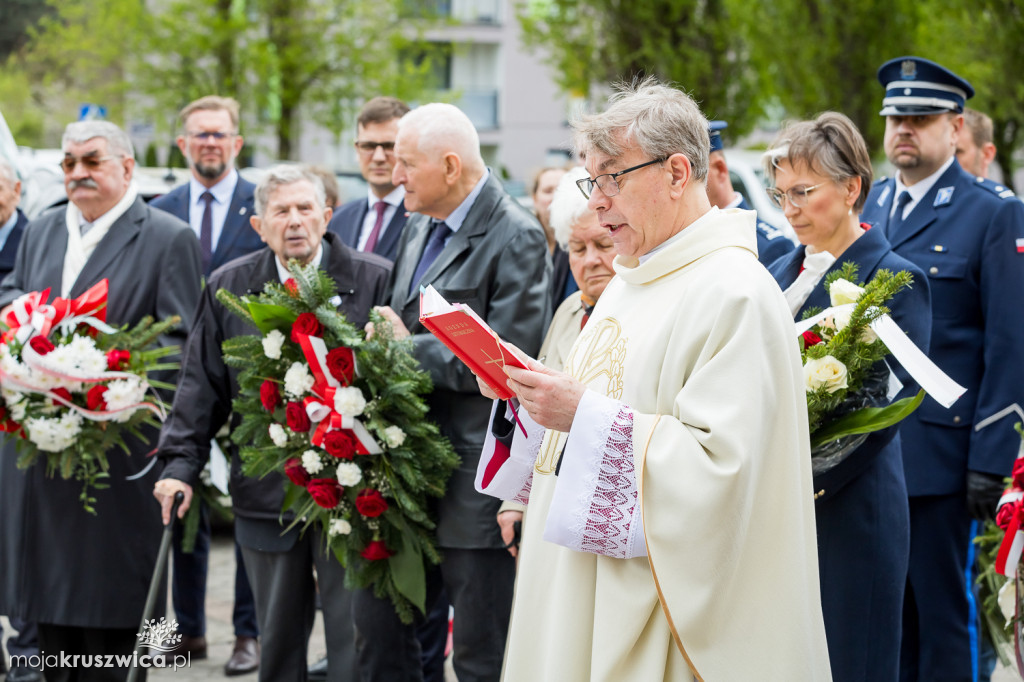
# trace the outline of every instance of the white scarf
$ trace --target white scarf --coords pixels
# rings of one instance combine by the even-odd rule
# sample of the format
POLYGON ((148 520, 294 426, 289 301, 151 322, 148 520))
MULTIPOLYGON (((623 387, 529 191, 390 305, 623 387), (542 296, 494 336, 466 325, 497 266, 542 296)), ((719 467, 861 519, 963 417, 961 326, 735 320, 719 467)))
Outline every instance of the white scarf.
POLYGON ((67 203, 66 224, 68 232, 68 241, 63 264, 61 296, 67 299, 76 280, 96 247, 112 226, 129 208, 137 198, 137 189, 133 181, 119 202, 112 208, 93 222, 90 230, 83 237, 81 233, 81 212, 73 202, 67 203))
POLYGON ((807 248, 803 264, 803 270, 789 287, 783 293, 794 318, 824 275, 835 262, 837 258, 827 251, 811 254, 807 248))

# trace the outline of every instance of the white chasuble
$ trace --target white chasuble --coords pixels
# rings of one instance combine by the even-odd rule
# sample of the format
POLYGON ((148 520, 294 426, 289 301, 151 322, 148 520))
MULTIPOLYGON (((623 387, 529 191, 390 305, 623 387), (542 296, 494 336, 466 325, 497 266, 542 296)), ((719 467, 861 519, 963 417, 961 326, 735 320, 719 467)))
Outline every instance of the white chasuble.
MULTIPOLYGON (((617 258, 616 273, 567 359, 566 370, 589 387, 569 433, 548 431, 540 444, 516 435, 537 453, 531 472, 522 448, 506 459, 506 477, 528 500, 504 674, 505 682, 647 682, 669 680, 820 682, 831 678, 820 603, 806 407, 797 345, 792 334, 792 318, 778 285, 757 261, 753 213, 713 209, 643 262, 617 258)), ((485 452, 480 466, 489 479, 499 479, 485 452)))

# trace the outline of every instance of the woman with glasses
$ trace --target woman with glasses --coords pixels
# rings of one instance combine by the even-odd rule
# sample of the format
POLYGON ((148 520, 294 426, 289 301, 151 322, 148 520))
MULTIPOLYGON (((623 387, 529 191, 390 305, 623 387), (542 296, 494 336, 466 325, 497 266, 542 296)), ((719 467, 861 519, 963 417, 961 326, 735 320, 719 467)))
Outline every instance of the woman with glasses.
MULTIPOLYGON (((837 682, 897 680, 903 602, 910 543, 909 510, 897 426, 871 435, 855 451, 830 470, 814 477, 820 589, 833 679, 837 682)), ((882 232, 858 221, 872 182, 872 168, 865 142, 854 124, 842 114, 827 111, 814 120, 787 124, 765 155, 765 168, 773 187, 768 190, 770 198, 783 210, 802 246, 772 263, 768 269, 780 285, 797 321, 811 308, 826 309, 831 303, 824 285, 826 275, 850 261, 859 267, 858 278, 867 283, 879 269, 911 272, 913 286, 897 294, 889 304, 892 317, 918 347, 927 352, 931 321, 929 288, 926 277, 918 267, 894 253, 882 232)), ((904 386, 895 399, 916 393, 917 385, 890 357, 889 365, 904 386)))

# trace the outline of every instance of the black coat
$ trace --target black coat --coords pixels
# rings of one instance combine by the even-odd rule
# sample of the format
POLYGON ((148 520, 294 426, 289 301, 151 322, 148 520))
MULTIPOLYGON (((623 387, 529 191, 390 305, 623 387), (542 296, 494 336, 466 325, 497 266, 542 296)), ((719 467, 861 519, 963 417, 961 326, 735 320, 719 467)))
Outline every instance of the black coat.
MULTIPOLYGON (((550 289, 551 263, 544 232, 534 217, 508 194, 492 173, 462 224, 424 275, 421 284, 432 284, 448 301, 468 304, 497 334, 535 358, 551 316, 550 289)), ((447 491, 439 506, 438 538, 440 546, 459 548, 501 548, 503 544, 495 519, 501 501, 475 491, 474 482, 492 402, 481 396, 473 373, 419 323, 419 292, 409 293, 411 281, 431 230, 429 217, 414 213, 406 226, 392 278, 391 305, 413 335, 416 358, 433 379, 434 390, 429 399, 430 416, 450 440, 461 461, 449 480, 447 491)))
MULTIPOLYGON (((133 482, 125 479, 147 465, 146 455, 155 447, 155 432, 150 443, 131 442, 131 457, 116 448, 107 453, 110 466, 109 489, 95 491, 97 516, 85 513, 79 500, 80 482, 47 477, 42 463, 22 472, 15 467, 15 443, 6 441, 0 454, 0 613, 36 622, 82 627, 137 628, 158 552, 162 527, 159 508, 152 495, 156 470, 133 482)), ((161 319, 173 315, 182 316, 182 326, 160 342, 183 343, 200 295, 200 246, 189 225, 137 199, 98 244, 69 293, 74 298, 105 277, 110 281, 106 321, 112 325, 133 324, 148 315, 161 319)), ((37 217, 25 229, 15 268, 0 284, 0 307, 9 303, 22 293, 51 287, 60 292, 67 237, 64 208, 37 217)), ((174 382, 174 375, 159 378, 174 382)))
MULTIPOLYGON (((229 368, 223 361, 221 346, 225 340, 243 335, 258 334, 257 330, 229 311, 216 298, 215 293, 223 287, 237 295, 261 293, 266 282, 278 282, 274 251, 265 249, 239 258, 215 271, 203 293, 195 323, 186 345, 179 382, 171 414, 162 431, 159 447, 160 457, 167 463, 160 478, 175 478, 196 486, 199 474, 209 459, 210 441, 231 415, 232 399, 238 394, 238 368, 229 368)), ((282 537, 278 520, 282 510, 284 490, 282 474, 273 474, 259 479, 243 475, 237 446, 231 445, 231 492, 238 540, 243 546, 268 551, 285 551, 294 543, 297 532, 282 537)), ((326 233, 322 267, 335 281, 341 300, 340 310, 350 322, 360 328, 366 324, 371 307, 386 303, 390 263, 375 255, 360 253, 346 247, 335 234, 326 233)))
POLYGON ((14 227, 0 251, 0 280, 12 271, 14 267, 21 238, 25 227, 29 222, 26 216, 20 209, 16 209, 17 213, 17 219, 14 227))

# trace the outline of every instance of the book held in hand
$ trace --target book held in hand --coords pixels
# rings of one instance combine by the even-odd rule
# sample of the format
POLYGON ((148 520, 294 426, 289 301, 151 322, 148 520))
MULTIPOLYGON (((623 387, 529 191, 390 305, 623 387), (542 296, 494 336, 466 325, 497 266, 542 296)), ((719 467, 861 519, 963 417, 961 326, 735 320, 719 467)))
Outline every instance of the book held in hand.
POLYGON ((506 365, 528 369, 515 355, 511 349, 470 307, 460 303, 449 303, 432 285, 420 290, 420 322, 494 391, 503 400, 510 400, 514 395, 507 385, 507 377, 503 370, 506 365))

